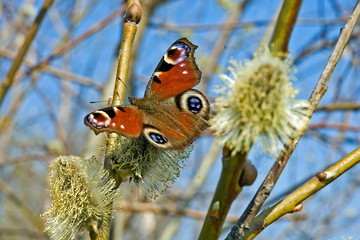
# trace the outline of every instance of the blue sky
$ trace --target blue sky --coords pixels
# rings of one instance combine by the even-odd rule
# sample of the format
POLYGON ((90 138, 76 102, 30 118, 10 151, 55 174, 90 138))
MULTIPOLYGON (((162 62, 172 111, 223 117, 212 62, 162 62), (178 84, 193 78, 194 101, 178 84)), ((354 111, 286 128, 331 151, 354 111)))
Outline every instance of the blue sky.
MULTIPOLYGON (((42 73, 39 78, 36 74, 33 78, 25 77, 17 86, 23 89, 30 86, 32 80, 36 82, 33 89, 27 94, 15 116, 16 127, 10 137, 12 141, 30 143, 35 140, 44 145, 53 142, 59 137, 54 125, 54 118, 58 120, 72 154, 82 154, 82 145, 88 137, 89 129, 83 125, 83 117, 90 111, 106 106, 106 102, 89 105, 90 101, 104 100, 99 91, 91 87, 75 83, 65 84, 51 74, 42 73), (72 105, 67 116, 61 116, 64 105, 63 92, 67 87, 70 92, 66 103, 72 105)), ((215 1, 174 0, 163 4, 155 10, 140 45, 134 69, 134 95, 142 97, 148 79, 167 48, 177 39, 183 36, 189 36, 192 42, 199 46, 195 53, 200 69, 203 70, 214 46, 222 31, 210 29, 219 25, 228 17, 229 13, 215 1), (160 27, 163 23, 179 26, 210 26, 201 30, 178 30, 170 31, 160 27)), ((358 176, 359 166, 356 166, 329 187, 305 202, 303 211, 308 215, 315 214, 326 214, 326 208, 322 213, 319 202, 326 202, 323 206, 337 211, 336 216, 328 225, 317 221, 313 215, 297 225, 286 217, 266 229, 258 239, 267 239, 292 226, 297 230, 283 239, 314 239, 305 235, 312 225, 323 224, 335 230, 315 239, 335 239, 360 236, 359 206, 356 200, 360 197, 358 192, 350 196, 346 205, 342 206, 335 200, 343 197, 350 184, 360 180, 358 176), (348 212, 356 213, 354 218, 350 218, 348 212), (338 203, 340 208, 331 208, 338 203)), ((341 131, 330 129, 321 129, 307 132, 300 142, 283 174, 271 195, 270 199, 337 161, 356 148, 359 144, 359 131, 341 131)), ((112 22, 99 32, 85 40, 73 49, 67 55, 51 62, 52 66, 84 76, 99 84, 105 84, 111 76, 111 69, 121 35, 121 18, 112 22)), ((289 53, 295 59, 308 46, 324 39, 331 41, 337 40, 341 27, 346 23, 338 17, 348 16, 356 2, 355 0, 340 1, 330 0, 306 1, 302 5, 296 25, 289 42, 289 53)), ((250 3, 239 22, 239 26, 231 34, 218 63, 217 72, 213 74, 206 93, 211 100, 216 96, 215 86, 220 83, 219 74, 225 72, 230 59, 241 61, 252 56, 263 38, 269 24, 278 10, 281 1, 265 1, 255 0, 250 3)), ((359 50, 355 41, 351 41, 352 47, 345 51, 332 76, 328 90, 320 104, 348 101, 359 102, 360 91, 358 63, 349 68, 349 62, 353 55, 359 56, 359 50)), ((38 62, 48 56, 59 42, 62 35, 69 26, 69 9, 72 5, 72 1, 56 1, 56 5, 59 16, 52 12, 53 18, 46 17, 27 57, 38 62)), ((299 89, 298 99, 308 99, 332 51, 332 47, 328 47, 297 61, 296 67, 294 87, 299 89)), ((274 159, 265 155, 255 146, 249 157, 257 167, 259 175, 254 185, 245 188, 231 210, 231 215, 240 215, 266 175, 274 159)), ((97 1, 88 14, 75 28, 69 39, 76 38, 93 25, 108 15, 121 4, 119 0, 97 1)), ((182 190, 186 189, 189 180, 199 164, 198 160, 208 151, 207 147, 214 138, 206 136, 196 142, 193 157, 189 160, 173 188, 182 190)), ((205 211, 209 203, 221 170, 221 161, 220 156, 212 169, 203 188, 199 192, 199 197, 190 203, 190 207, 205 211)), ((316 113, 312 119, 311 124, 327 121, 331 123, 347 123, 359 127, 359 111, 353 111, 349 113, 337 112, 328 113, 324 112, 316 113)), ((197 236, 199 222, 187 217, 182 223, 180 230, 174 239, 184 239, 182 234, 186 232, 189 236, 197 236)), ((8 95, 0 110, 1 116, 7 114, 17 96, 15 87, 8 95)), ((8 154, 14 156, 21 155, 25 152, 42 152, 41 146, 26 149, 16 146, 8 150, 8 154)), ((11 63, 10 59, 2 58, 0 64, 0 79, 4 78, 11 63)), ((11 41, 4 36, 0 47, 16 50, 11 41)), ((0 14, 0 28, 5 28, 7 23, 0 14)), ((42 1, 35 1, 36 8, 41 7, 42 1)), ((22 5, 24 1, 15 1, 13 5, 22 5)), ((6 171, 2 167, 1 174, 6 171)))

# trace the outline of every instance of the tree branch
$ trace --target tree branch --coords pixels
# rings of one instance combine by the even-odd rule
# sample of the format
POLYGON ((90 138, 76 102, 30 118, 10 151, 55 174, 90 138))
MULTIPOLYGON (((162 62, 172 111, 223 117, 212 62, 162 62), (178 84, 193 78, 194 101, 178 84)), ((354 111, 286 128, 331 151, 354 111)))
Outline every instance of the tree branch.
POLYGON ((7 75, 2 83, 0 87, 0 107, 2 103, 5 95, 11 86, 14 80, 14 78, 24 58, 27 51, 35 37, 39 27, 44 18, 44 17, 48 10, 51 6, 53 4, 54 0, 46 0, 43 4, 43 5, 33 24, 32 25, 29 30, 23 44, 19 50, 19 51, 7 75))
MULTIPOLYGON (((302 134, 299 135, 299 136, 291 140, 291 142, 285 145, 282 151, 272 167, 269 173, 260 187, 258 191, 237 223, 233 228, 227 239, 239 239, 250 225, 250 224, 271 192, 297 144, 302 134)), ((357 3, 355 10, 345 26, 341 32, 338 40, 330 57, 310 98, 310 108, 308 112, 309 119, 308 122, 313 114, 319 102, 326 91, 330 77, 342 53, 346 46, 360 15, 360 4, 357 3)), ((305 124, 304 132, 308 124, 305 124)))
POLYGON ((278 219, 286 214, 295 212, 300 211, 302 207, 301 203, 306 199, 335 180, 351 168, 360 162, 360 147, 332 166, 324 171, 318 173, 308 181, 295 191, 288 195, 287 197, 277 204, 269 209, 265 210, 254 219, 246 231, 244 235, 244 239, 252 239, 260 233, 264 228, 268 226, 274 222, 278 219))

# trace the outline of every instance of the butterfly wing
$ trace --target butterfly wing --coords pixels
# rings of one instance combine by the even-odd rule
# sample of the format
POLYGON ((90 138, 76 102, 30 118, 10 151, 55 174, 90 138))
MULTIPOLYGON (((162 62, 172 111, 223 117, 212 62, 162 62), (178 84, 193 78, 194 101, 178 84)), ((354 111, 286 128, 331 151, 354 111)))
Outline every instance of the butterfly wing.
POLYGON ((201 76, 201 72, 195 62, 194 51, 198 47, 185 38, 181 38, 171 45, 162 58, 149 81, 145 93, 145 97, 163 100, 177 95, 195 86, 199 83, 201 76))
POLYGON ((159 148, 166 149, 175 149, 181 151, 186 147, 190 145, 194 140, 200 136, 202 131, 206 129, 209 125, 207 120, 209 119, 209 103, 205 96, 200 92, 194 89, 190 89, 170 99, 166 102, 160 103, 154 114, 150 114, 146 116, 146 123, 143 128, 143 134, 151 144, 159 148))
POLYGON ((200 92, 191 88, 195 86, 199 83, 202 74, 195 63, 194 52, 197 47, 185 38, 182 38, 173 43, 164 55, 154 72, 147 86, 144 98, 140 99, 134 98, 129 98, 131 105, 125 106, 108 107, 91 113, 85 116, 84 122, 88 126, 97 134, 104 131, 117 133, 126 137, 137 137, 142 133, 150 143, 159 148, 166 149, 175 149, 181 151, 192 143, 196 138, 200 136, 201 132, 209 126, 207 121, 209 118, 209 103, 205 96, 200 92))
POLYGON ((114 106, 101 109, 93 112, 86 115, 84 119, 84 123, 88 126, 97 134, 104 131, 116 133, 123 136, 133 138, 139 137, 141 133, 143 124, 143 115, 141 111, 132 106, 114 106))

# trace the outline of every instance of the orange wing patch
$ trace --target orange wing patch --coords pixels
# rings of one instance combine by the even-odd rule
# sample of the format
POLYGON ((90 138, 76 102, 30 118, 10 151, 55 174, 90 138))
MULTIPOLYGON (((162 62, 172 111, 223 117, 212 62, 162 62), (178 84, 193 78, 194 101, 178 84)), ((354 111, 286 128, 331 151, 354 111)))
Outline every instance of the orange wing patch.
POLYGON ((142 112, 135 108, 130 106, 126 107, 118 106, 113 107, 107 107, 91 113, 85 116, 84 121, 85 125, 89 126, 93 131, 97 134, 104 131, 116 133, 123 136, 132 138, 136 138, 141 134, 143 122, 143 117, 142 112))

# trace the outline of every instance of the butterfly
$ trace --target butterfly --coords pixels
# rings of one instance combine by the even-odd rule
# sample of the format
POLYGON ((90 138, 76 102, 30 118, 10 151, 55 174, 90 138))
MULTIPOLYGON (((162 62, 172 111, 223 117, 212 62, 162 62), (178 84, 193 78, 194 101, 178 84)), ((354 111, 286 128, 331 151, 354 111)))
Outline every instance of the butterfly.
POLYGON ((181 38, 173 43, 163 56, 151 77, 147 85, 143 98, 129 97, 130 105, 121 105, 108 107, 97 110, 86 115, 83 122, 88 126, 97 134, 101 132, 112 132, 130 138, 137 138, 142 134, 153 146, 163 149, 170 149, 182 151, 201 135, 201 132, 209 126, 208 122, 210 109, 209 102, 203 93, 197 90, 192 88, 200 82, 201 72, 195 62, 194 51, 198 47, 185 38, 181 38))

